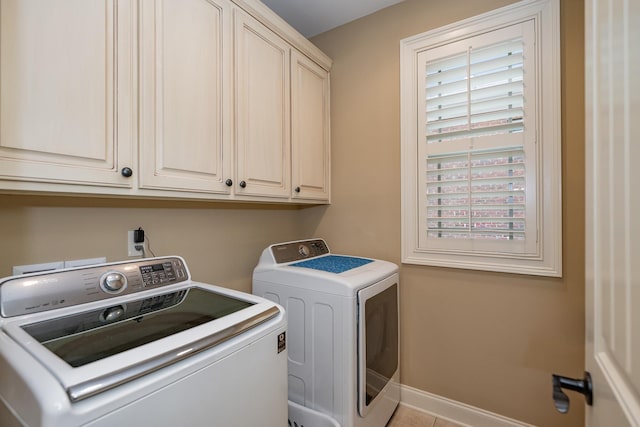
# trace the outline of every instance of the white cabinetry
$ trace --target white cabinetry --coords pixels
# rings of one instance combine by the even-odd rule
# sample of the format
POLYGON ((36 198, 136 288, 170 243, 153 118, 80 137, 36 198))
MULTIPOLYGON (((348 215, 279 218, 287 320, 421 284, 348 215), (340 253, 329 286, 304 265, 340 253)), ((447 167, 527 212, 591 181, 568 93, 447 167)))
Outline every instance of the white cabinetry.
POLYGON ((242 194, 288 198, 291 192, 290 167, 290 71, 289 63, 290 49, 286 42, 260 23, 240 10, 236 10, 235 18, 236 36, 236 120, 237 126, 236 135, 237 193, 242 194))
POLYGON ((133 167, 132 146, 134 135, 134 106, 132 102, 134 56, 134 36, 133 32, 134 2, 67 0, 46 1, 30 0, 1 0, 0 5, 0 178, 17 184, 21 182, 64 183, 73 186, 81 185, 131 187, 132 180, 121 175, 122 168, 133 167))
POLYGON ((291 55, 291 95, 292 103, 291 107, 292 153, 292 182, 293 190, 292 197, 298 199, 329 200, 330 192, 330 137, 329 114, 329 75, 327 71, 300 53, 294 51, 291 55))
POLYGON ((261 3, 253 0, 96 0, 1 0, 0 5, 0 191, 29 191, 133 197, 180 198, 273 202, 324 203, 329 202, 329 59, 261 3))
POLYGON ((236 124, 237 194, 263 195, 304 200, 329 201, 330 163, 329 87, 329 72, 306 57, 258 21, 238 10, 236 14, 236 124))
POLYGON ((232 108, 229 85, 223 83, 230 81, 231 59, 231 36, 229 27, 232 4, 225 0, 183 0, 179 1, 141 0, 139 20, 141 27, 139 94, 140 92, 140 188, 219 193, 230 193, 231 189, 225 182, 231 178, 231 128, 232 108))

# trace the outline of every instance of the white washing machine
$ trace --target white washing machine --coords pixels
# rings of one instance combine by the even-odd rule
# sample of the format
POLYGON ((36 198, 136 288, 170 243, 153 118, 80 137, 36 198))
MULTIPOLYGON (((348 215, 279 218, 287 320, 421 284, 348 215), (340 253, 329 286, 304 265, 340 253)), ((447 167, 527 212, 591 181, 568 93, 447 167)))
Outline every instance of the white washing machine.
POLYGON ((271 245, 264 250, 253 274, 253 293, 264 297, 284 306, 288 320, 287 340, 288 348, 288 391, 290 400, 333 417, 344 427, 384 427, 392 415, 399 401, 399 344, 398 267, 390 262, 365 258, 331 254, 326 242, 320 238, 271 245))
POLYGON ((253 295, 192 281, 186 264, 181 257, 162 257, 129 262, 113 263, 0 279, 0 425, 42 427, 98 426, 287 426, 286 321, 282 308, 270 301, 253 295))

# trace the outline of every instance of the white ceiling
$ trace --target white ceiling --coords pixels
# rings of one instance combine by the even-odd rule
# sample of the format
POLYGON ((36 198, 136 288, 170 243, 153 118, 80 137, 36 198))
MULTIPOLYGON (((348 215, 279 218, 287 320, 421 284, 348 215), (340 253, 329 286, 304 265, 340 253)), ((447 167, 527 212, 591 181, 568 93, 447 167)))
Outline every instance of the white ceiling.
POLYGON ((392 5, 404 0, 261 0, 270 8, 301 33, 308 38, 392 5))

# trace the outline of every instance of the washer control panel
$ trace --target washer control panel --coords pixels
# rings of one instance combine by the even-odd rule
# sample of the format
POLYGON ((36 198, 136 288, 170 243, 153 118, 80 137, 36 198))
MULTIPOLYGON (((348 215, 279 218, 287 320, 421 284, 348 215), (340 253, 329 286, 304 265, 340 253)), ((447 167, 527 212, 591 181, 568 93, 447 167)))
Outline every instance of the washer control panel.
POLYGON ((325 241, 321 239, 312 239, 310 240, 304 240, 274 245, 270 246, 273 257, 276 263, 285 263, 303 260, 323 255, 329 254, 329 249, 325 241))
POLYGON ((185 269, 182 265, 171 260, 166 261, 154 264, 140 266, 140 272, 142 276, 142 280, 145 287, 152 286, 163 285, 169 283, 173 283, 185 279, 186 275, 185 269))
POLYGON ((8 317, 46 311, 138 292, 153 288, 179 283, 190 279, 186 264, 181 257, 160 257, 131 262, 110 263, 84 267, 51 271, 42 273, 8 277, 0 280, 0 312, 3 317, 8 317))

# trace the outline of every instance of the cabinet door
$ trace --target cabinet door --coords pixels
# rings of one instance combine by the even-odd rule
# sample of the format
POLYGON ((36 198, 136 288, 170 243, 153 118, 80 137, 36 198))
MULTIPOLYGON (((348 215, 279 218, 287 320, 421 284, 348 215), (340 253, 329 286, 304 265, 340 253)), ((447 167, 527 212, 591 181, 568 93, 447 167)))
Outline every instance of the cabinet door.
POLYGON ((236 98, 237 106, 236 151, 237 167, 236 190, 238 194, 289 198, 290 194, 290 88, 289 45, 257 21, 236 9, 235 19, 236 33, 236 98))
POLYGON ((1 0, 0 8, 0 180, 26 181, 130 187, 133 180, 122 175, 121 168, 132 166, 133 116, 135 112, 132 100, 134 37, 132 29, 134 2, 70 0, 1 0))
POLYGON ((291 85, 292 110, 291 114, 292 142, 292 185, 293 189, 292 198, 329 201, 330 181, 330 152, 329 99, 329 73, 308 58, 294 51, 291 57, 292 66, 291 85))
POLYGON ((140 145, 141 187, 172 190, 218 193, 229 193, 231 188, 224 183, 231 178, 231 117, 230 88, 224 83, 230 81, 231 52, 230 3, 225 0, 142 0, 141 5, 140 98, 140 145))

